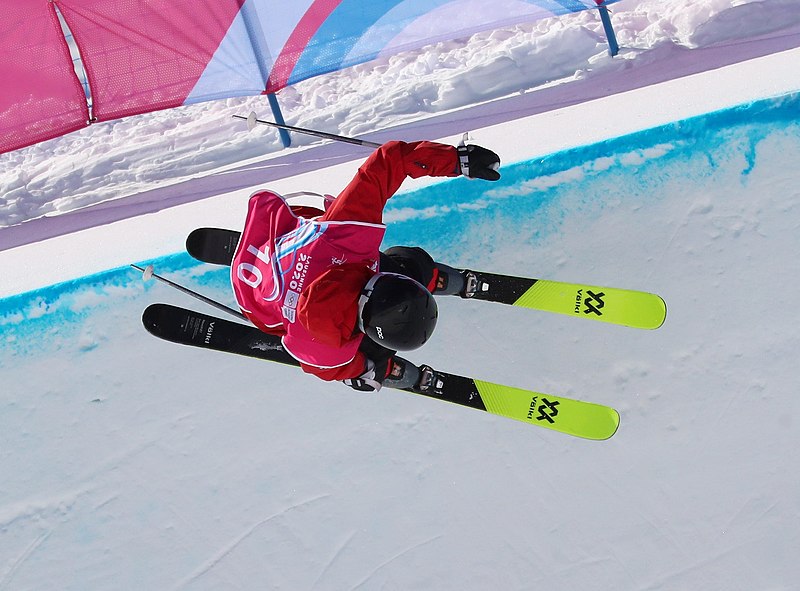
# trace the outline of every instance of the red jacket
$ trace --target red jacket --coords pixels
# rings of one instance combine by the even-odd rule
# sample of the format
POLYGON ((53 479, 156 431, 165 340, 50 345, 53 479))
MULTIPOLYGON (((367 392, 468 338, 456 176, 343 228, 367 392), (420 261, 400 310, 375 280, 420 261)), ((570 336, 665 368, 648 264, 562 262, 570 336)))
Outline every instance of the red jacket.
MULTIPOLYGON (((357 262, 332 260, 328 268, 306 285, 301 285, 293 309, 288 311, 299 327, 289 326, 296 334, 291 334, 291 345, 287 338, 286 323, 276 326, 275 317, 265 318, 254 305, 245 310, 242 294, 252 278, 246 273, 237 277, 236 263, 241 253, 237 252, 232 269, 234 288, 244 312, 254 324, 264 331, 284 337, 284 343, 292 354, 302 346, 297 337, 310 339, 318 350, 330 350, 329 359, 341 350, 343 362, 333 367, 302 362, 308 357, 297 355, 303 369, 325 380, 343 380, 361 375, 366 370, 366 357, 356 349, 364 335, 357 328, 358 300, 361 290, 374 273, 379 254, 374 234, 366 247, 371 253, 360 252, 357 262)), ((451 146, 424 141, 411 143, 390 142, 377 149, 359 169, 355 177, 315 222, 352 222, 373 225, 382 224, 382 212, 387 201, 399 188, 406 177, 418 178, 424 176, 459 176, 460 170, 456 148, 451 146)), ((247 223, 239 250, 244 248, 250 224, 247 223)), ((254 208, 253 204, 260 194, 256 194, 251 201, 251 215, 254 208)), ((335 239, 336 233, 329 232, 326 238, 335 239)))

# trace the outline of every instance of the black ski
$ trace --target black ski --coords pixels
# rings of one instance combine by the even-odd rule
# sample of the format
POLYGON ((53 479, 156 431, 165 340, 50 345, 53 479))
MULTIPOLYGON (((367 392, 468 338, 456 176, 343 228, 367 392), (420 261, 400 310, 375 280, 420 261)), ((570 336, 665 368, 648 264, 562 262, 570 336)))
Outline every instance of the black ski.
POLYGON ((237 231, 213 228, 200 228, 192 231, 186 239, 186 251, 194 258, 203 262, 222 265, 230 265, 234 255, 241 233, 237 231))
MULTIPOLYGON (((620 422, 617 411, 607 406, 500 385, 434 370, 426 366, 421 366, 422 378, 418 387, 406 391, 469 407, 579 437, 597 440, 609 439, 616 431, 620 422)), ((300 365, 283 347, 280 338, 262 332, 254 327, 165 304, 152 304, 144 311, 142 319, 145 328, 156 337, 175 343, 241 355, 296 366, 300 365)))

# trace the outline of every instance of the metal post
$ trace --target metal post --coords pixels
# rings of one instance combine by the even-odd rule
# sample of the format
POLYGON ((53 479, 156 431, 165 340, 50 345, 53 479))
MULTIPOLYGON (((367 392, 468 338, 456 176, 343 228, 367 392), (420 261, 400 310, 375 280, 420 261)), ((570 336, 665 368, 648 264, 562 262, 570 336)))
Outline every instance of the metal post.
POLYGON ((610 18, 610 14, 605 4, 605 0, 595 0, 600 14, 601 21, 603 25, 609 46, 609 53, 612 57, 617 55, 619 51, 619 47, 613 27, 610 18))
MULTIPOLYGON (((268 93, 267 96, 275 121, 281 125, 285 125, 285 121, 282 114, 276 95, 273 93, 268 93)), ((285 148, 291 147, 291 139, 288 132, 283 128, 279 128, 279 134, 282 143, 285 148)))

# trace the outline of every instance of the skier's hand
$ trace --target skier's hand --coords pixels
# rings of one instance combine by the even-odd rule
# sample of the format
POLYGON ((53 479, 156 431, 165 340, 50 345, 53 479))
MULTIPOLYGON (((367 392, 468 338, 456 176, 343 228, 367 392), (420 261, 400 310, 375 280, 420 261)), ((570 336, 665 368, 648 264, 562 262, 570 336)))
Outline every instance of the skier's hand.
POLYGON ((498 155, 492 151, 477 145, 460 145, 457 147, 459 158, 460 168, 463 175, 473 179, 478 178, 491 181, 496 181, 500 179, 500 174, 498 170, 500 166, 500 160, 498 155))
POLYGON ((387 373, 389 360, 377 366, 373 361, 368 359, 366 369, 360 376, 353 378, 343 380, 344 384, 358 391, 367 392, 375 392, 380 390, 387 373))

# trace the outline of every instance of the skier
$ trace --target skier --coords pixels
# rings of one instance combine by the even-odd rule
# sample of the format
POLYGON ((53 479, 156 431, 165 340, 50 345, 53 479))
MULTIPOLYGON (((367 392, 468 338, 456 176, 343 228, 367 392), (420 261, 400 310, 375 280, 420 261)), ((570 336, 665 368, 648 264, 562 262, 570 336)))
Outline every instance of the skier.
POLYGON ((393 247, 383 253, 378 250, 385 231, 381 216, 386 202, 398 190, 405 178, 465 176, 493 181, 499 180, 499 157, 491 150, 475 145, 457 147, 426 141, 408 143, 395 141, 380 146, 359 169, 355 177, 335 199, 327 199, 325 212, 305 207, 290 207, 282 197, 272 191, 260 191, 251 197, 244 229, 231 266, 232 285, 239 307, 255 326, 267 333, 281 336, 284 348, 301 363, 303 370, 326 380, 340 380, 356 390, 378 391, 384 382, 400 388, 416 386, 420 379, 420 369, 396 356, 396 351, 417 349, 429 339, 437 322, 437 306, 431 293, 443 295, 457 294, 464 289, 464 279, 457 270, 437 262, 419 247, 393 247))

